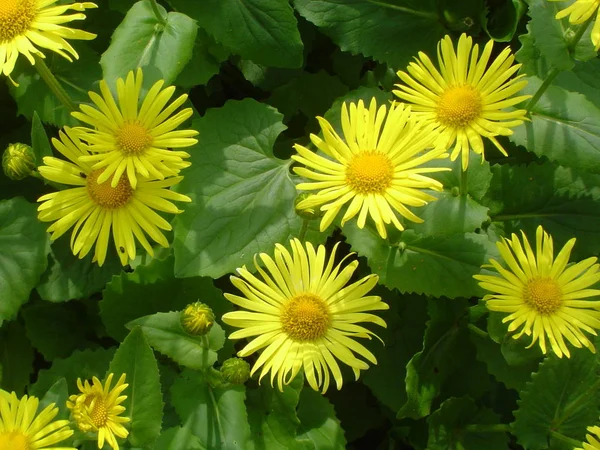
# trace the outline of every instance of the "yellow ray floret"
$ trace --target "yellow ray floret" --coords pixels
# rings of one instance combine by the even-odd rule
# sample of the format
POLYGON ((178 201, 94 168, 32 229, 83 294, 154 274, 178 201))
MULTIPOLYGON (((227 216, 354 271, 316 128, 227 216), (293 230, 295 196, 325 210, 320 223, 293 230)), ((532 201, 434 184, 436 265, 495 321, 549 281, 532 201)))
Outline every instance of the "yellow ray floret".
POLYGON ((586 434, 586 438, 587 442, 583 442, 581 447, 574 449, 575 450, 600 450, 600 426, 592 426, 587 428, 588 434, 586 434))
POLYGON ((231 281, 240 291, 242 295, 224 294, 227 299, 240 307, 240 311, 227 313, 222 317, 225 323, 241 329, 231 334, 230 339, 250 338, 250 342, 237 354, 242 358, 257 351, 263 350, 252 368, 252 375, 260 369, 260 378, 271 372, 271 384, 276 383, 280 391, 302 370, 310 386, 315 390, 327 391, 332 374, 338 389, 342 387, 343 381, 338 360, 352 368, 357 380, 361 370, 366 370, 370 366, 364 360, 376 365, 375 356, 354 338, 370 338, 375 335, 359 323, 372 323, 385 327, 385 322, 379 317, 368 312, 388 309, 388 305, 381 301, 381 297, 366 294, 378 283, 377 275, 369 275, 347 286, 358 265, 356 260, 344 266, 345 257, 339 264, 334 265, 336 246, 328 259, 323 245, 316 249, 308 242, 304 247, 298 239, 290 241, 291 253, 279 243, 276 247, 274 258, 263 253, 259 255, 267 271, 254 262, 261 278, 255 276, 244 267, 238 270, 240 277, 231 277, 231 281))
POLYGON ((0 5, 0 73, 10 77, 20 53, 29 60, 31 64, 35 64, 34 54, 44 58, 44 54, 40 49, 46 49, 56 52, 70 61, 78 58, 78 54, 66 39, 85 40, 94 39, 97 35, 80 30, 69 28, 61 25, 76 20, 83 20, 86 16, 81 11, 91 8, 97 8, 96 4, 89 2, 80 2, 53 6, 58 0, 1 0, 0 5), (73 14, 65 14, 68 10, 80 11, 73 14))
POLYGON ((99 181, 105 169, 93 169, 91 165, 83 161, 83 157, 89 155, 87 148, 77 137, 71 128, 65 127, 65 131, 60 131, 60 140, 53 138, 53 144, 57 150, 71 161, 67 161, 53 157, 44 157, 44 166, 39 167, 40 174, 50 181, 76 187, 44 195, 38 201, 43 203, 38 207, 38 219, 45 222, 54 222, 48 229, 53 241, 73 227, 71 238, 71 250, 82 259, 95 244, 94 260, 101 266, 105 261, 111 233, 118 254, 123 265, 136 256, 136 239, 149 254, 153 256, 153 250, 146 235, 163 247, 168 247, 169 243, 161 230, 172 230, 171 224, 155 211, 171 214, 182 213, 171 201, 191 202, 189 197, 169 190, 170 187, 179 183, 184 177, 173 177, 163 180, 139 178, 137 189, 133 189, 126 177, 121 178, 114 188, 109 180, 103 182, 99 181))
MULTIPOLYGON (((596 14, 595 22, 592 29, 591 35, 591 39, 596 51, 600 50, 600 0, 576 0, 576 1, 556 14, 556 19, 561 19, 568 16, 570 24, 580 25, 591 19, 594 14, 596 14)), ((551 1, 565 1, 563 0, 548 0, 551 1)))
POLYGON ((516 339, 523 335, 532 336, 531 348, 537 341, 544 354, 547 350, 546 343, 547 339, 553 351, 559 357, 571 355, 565 340, 578 349, 584 346, 595 353, 595 346, 582 331, 596 335, 596 329, 600 329, 600 301, 589 299, 600 295, 600 290, 589 288, 600 280, 600 265, 596 263, 597 257, 592 257, 568 266, 570 255, 576 239, 569 240, 554 259, 552 238, 539 225, 537 229, 535 253, 523 232, 522 244, 517 235, 497 243, 498 248, 505 264, 504 266, 492 259, 490 268, 496 271, 499 275, 475 275, 481 287, 493 293, 485 295, 484 299, 489 310, 508 313, 503 322, 510 322, 508 332, 522 329, 512 337, 516 339))
POLYGON ((406 72, 399 70, 398 75, 404 84, 397 84, 398 89, 393 91, 395 95, 411 105, 415 115, 427 123, 436 125, 440 143, 448 148, 453 147, 450 158, 454 161, 461 154, 463 171, 467 169, 470 149, 484 157, 484 146, 482 137, 488 138, 504 155, 508 155, 495 137, 499 135, 505 136, 513 134, 512 128, 522 124, 525 119, 526 110, 505 110, 531 97, 527 95, 514 96, 527 85, 527 81, 520 79, 525 75, 513 76, 522 65, 513 63, 515 59, 509 48, 505 48, 496 58, 492 58, 493 40, 487 42, 480 56, 478 44, 473 45, 472 38, 463 33, 459 39, 456 51, 450 36, 445 36, 438 45, 437 68, 425 53, 420 52, 415 62, 410 63, 406 72))
POLYGON ((424 174, 447 169, 426 167, 427 163, 433 159, 447 157, 444 148, 431 149, 434 138, 432 125, 424 126, 412 116, 410 107, 397 104, 377 106, 376 100, 372 99, 368 108, 362 102, 343 104, 341 114, 343 137, 338 134, 326 119, 318 117, 323 134, 323 139, 311 133, 311 141, 324 155, 316 154, 302 145, 294 145, 298 154, 291 157, 306 167, 294 167, 296 174, 313 181, 298 184, 296 189, 318 191, 295 205, 300 210, 311 209, 318 206, 324 213, 320 226, 321 232, 327 228, 342 209, 347 208, 341 221, 343 225, 358 214, 358 227, 363 228, 369 215, 383 239, 387 236, 386 225, 392 223, 399 231, 404 229, 397 215, 415 222, 423 222, 408 208, 422 206, 435 199, 426 189, 442 191, 442 184, 424 174))
POLYGON ((162 179, 176 175, 191 163, 183 160, 191 155, 183 151, 176 151, 171 149, 193 146, 197 141, 194 137, 199 133, 195 130, 176 130, 176 128, 192 116, 193 112, 191 108, 185 108, 178 112, 174 112, 188 99, 185 93, 166 106, 176 90, 173 85, 163 89, 164 81, 160 80, 154 84, 142 99, 141 92, 143 77, 142 70, 138 69, 136 75, 131 70, 125 80, 119 78, 116 83, 117 102, 104 79, 100 83, 101 96, 93 92, 88 93, 95 106, 81 105, 80 110, 71 114, 78 119, 94 128, 78 127, 74 128, 81 139, 88 143, 92 154, 82 157, 81 161, 90 164, 93 170, 104 169, 99 179, 99 184, 110 178, 112 186, 116 187, 124 174, 133 188, 136 189, 138 174, 146 178, 162 179))

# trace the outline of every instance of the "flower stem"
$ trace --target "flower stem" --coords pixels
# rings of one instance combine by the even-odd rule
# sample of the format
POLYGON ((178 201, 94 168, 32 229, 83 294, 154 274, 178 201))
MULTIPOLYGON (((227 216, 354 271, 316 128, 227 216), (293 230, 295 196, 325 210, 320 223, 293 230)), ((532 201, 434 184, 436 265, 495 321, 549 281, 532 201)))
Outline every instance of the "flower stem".
POLYGON ((45 63, 44 60, 37 55, 34 55, 35 60, 35 64, 34 66, 42 78, 54 94, 65 107, 71 112, 76 110, 76 107, 70 97, 50 70, 45 63))
MULTIPOLYGON (((542 85, 538 89, 527 105, 526 108, 529 113, 535 105, 560 72, 560 69, 553 68, 547 75, 542 85)), ((589 25, 594 17, 594 15, 584 23, 579 26, 576 32, 571 39, 568 40, 567 47, 570 54, 572 54, 589 25)))
POLYGON ((166 26, 167 23, 166 20, 160 11, 156 0, 149 0, 154 13, 157 19, 161 25, 166 26))
POLYGON ((462 168, 461 167, 460 184, 459 190, 461 196, 465 196, 465 198, 468 194, 468 169, 462 170, 462 168))
POLYGON ((308 219, 303 219, 302 227, 301 228, 298 238, 301 242, 304 241, 305 237, 306 234, 308 229, 309 221, 308 219))
POLYGON ((475 325, 473 324, 468 324, 467 326, 469 330, 470 330, 475 334, 483 338, 487 339, 489 336, 489 334, 475 325))
POLYGON ((511 432, 511 426, 508 424, 471 424, 466 426, 465 427, 465 431, 473 433, 488 433, 507 432, 511 432))
POLYGON ((573 439, 563 435, 560 433, 553 430, 550 430, 550 435, 555 439, 564 443, 565 443, 574 448, 581 447, 582 443, 582 442, 573 439))

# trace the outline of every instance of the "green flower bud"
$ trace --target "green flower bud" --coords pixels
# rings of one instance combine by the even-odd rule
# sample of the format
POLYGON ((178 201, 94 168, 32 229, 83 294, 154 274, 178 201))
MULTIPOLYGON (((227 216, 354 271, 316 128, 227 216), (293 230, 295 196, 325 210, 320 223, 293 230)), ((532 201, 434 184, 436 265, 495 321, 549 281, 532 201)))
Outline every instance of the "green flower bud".
POLYGON ((227 382, 234 384, 244 384, 248 379, 250 375, 250 365, 244 360, 237 357, 226 359, 220 369, 223 379, 227 382))
POLYGON ((309 220, 316 219, 322 217, 324 213, 317 207, 305 207, 300 203, 315 195, 308 193, 302 193, 297 196, 294 203, 295 209, 296 214, 303 219, 309 220))
POLYGON ((29 176, 35 168, 35 158, 33 150, 30 146, 20 143, 13 144, 10 144, 3 153, 2 162, 3 171, 7 177, 13 180, 20 180, 29 176))
POLYGON ((205 304, 200 302, 196 302, 188 305, 181 313, 181 322, 184 329, 188 334, 199 336, 207 334, 213 326, 215 320, 215 316, 211 308, 205 304))

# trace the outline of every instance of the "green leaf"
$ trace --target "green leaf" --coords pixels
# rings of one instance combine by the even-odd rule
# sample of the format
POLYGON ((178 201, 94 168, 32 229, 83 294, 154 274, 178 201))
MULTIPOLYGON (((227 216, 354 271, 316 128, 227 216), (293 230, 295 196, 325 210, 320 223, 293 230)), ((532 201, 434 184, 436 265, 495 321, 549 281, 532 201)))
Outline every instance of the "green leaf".
MULTIPOLYGON (((482 199, 486 193, 490 185, 492 178, 492 174, 490 170, 490 164, 474 152, 469 152, 469 166, 466 172, 466 177, 465 184, 462 188, 466 188, 469 197, 478 201, 482 199)), ((427 165, 429 167, 446 167, 452 170, 432 173, 427 175, 442 183, 444 187, 444 191, 456 191, 461 189, 461 179, 463 175, 461 158, 457 158, 454 162, 447 158, 430 161, 427 165)), ((416 209, 415 211, 420 214, 423 209, 416 209)))
POLYGON ((428 307, 430 319, 427 324, 422 350, 414 355, 407 366, 406 383, 407 401, 397 413, 398 419, 407 418, 417 419, 427 416, 431 411, 432 402, 436 398, 445 379, 460 367, 469 355, 465 355, 465 348, 469 343, 468 333, 464 325, 467 315, 466 302, 462 300, 432 299, 428 302, 428 307))
POLYGON ((191 88, 197 85, 205 85, 214 75, 218 74, 222 63, 229 57, 229 52, 218 43, 200 27, 197 34, 193 49, 192 58, 175 80, 174 84, 186 88, 191 88))
POLYGON ((35 287, 47 265, 47 257, 50 248, 46 231, 46 225, 38 221, 36 215, 36 207, 22 198, 18 197, 13 199, 0 201, 0 324, 5 320, 9 320, 15 317, 19 309, 29 298, 31 290, 35 287))
POLYGON ((232 52, 242 57, 267 66, 296 68, 301 66, 303 61, 303 46, 294 13, 287 0, 205 0, 191 3, 187 0, 169 0, 172 5, 196 19, 201 26, 220 43, 232 52))
POLYGON ((244 386, 211 387, 204 378, 202 373, 189 370, 185 370, 176 380, 171 389, 172 399, 172 404, 183 422, 190 420, 193 434, 199 438, 203 447, 216 450, 237 450, 246 448, 251 437, 251 433, 244 402, 246 397, 244 386))
POLYGON ((295 214, 293 202, 296 196, 296 190, 289 173, 290 161, 279 160, 273 156, 272 147, 279 133, 285 129, 281 122, 282 116, 272 108, 251 99, 240 101, 228 101, 223 108, 209 110, 203 118, 193 126, 202 136, 202 151, 192 152, 191 165, 178 190, 192 198, 193 203, 175 219, 175 273, 179 278, 199 275, 217 278, 245 264, 252 264, 254 254, 263 251, 268 251, 277 243, 285 243, 299 232, 302 220, 295 214))
POLYGON ((501 42, 510 42, 513 38, 519 23, 526 10, 526 4, 521 0, 511 0, 509 1, 495 2, 491 4, 489 14, 487 14, 482 23, 484 29, 489 36, 496 41, 501 42))
POLYGON ((29 378, 33 371, 34 351, 26 335, 24 326, 17 322, 9 322, 0 329, 0 366, 2 369, 0 375, 0 388, 9 392, 14 391, 20 396, 29 382, 29 378))
POLYGON ((41 302, 23 309, 23 313, 28 337, 37 350, 41 353, 46 361, 52 361, 57 358, 66 358, 75 350, 89 344, 86 339, 89 331, 83 304, 78 303, 56 304, 41 302))
POLYGON ((133 273, 123 273, 111 281, 103 291, 103 299, 100 303, 100 315, 106 327, 107 333, 117 340, 122 340, 127 333, 126 324, 134 319, 159 312, 165 312, 182 309, 189 304, 199 300, 211 306, 217 317, 230 309, 230 303, 224 300, 220 291, 214 287, 211 279, 197 277, 186 279, 176 279, 173 275, 174 256, 171 256, 163 261, 154 259, 146 266, 138 266, 133 273))
POLYGON ((406 379, 406 366, 413 355, 422 349, 425 326, 427 319, 427 298, 414 295, 408 295, 398 296, 380 287, 381 291, 374 291, 369 295, 380 295, 390 305, 390 310, 382 316, 387 324, 387 329, 377 330, 377 334, 383 341, 386 346, 376 346, 372 350, 377 359, 377 365, 373 365, 363 376, 363 381, 371 390, 380 402, 388 406, 392 410, 397 412, 407 400, 405 385, 397 381, 406 379))
POLYGON ((173 12, 167 13, 165 9, 157 5, 164 22, 160 21, 154 14, 150 0, 140 0, 127 13, 123 21, 114 32, 110 45, 99 61, 103 70, 103 78, 112 83, 118 78, 125 78, 128 72, 140 66, 144 71, 144 86, 148 87, 160 79, 164 80, 166 85, 171 84, 182 70, 191 58, 197 31, 197 26, 194 20, 184 14, 173 12))
POLYGON ((53 404, 57 407, 59 411, 58 415, 53 420, 69 420, 69 411, 66 407, 66 402, 69 396, 67 383, 65 378, 60 378, 46 393, 40 400, 38 411, 41 411, 49 405, 53 404))
POLYGON ((112 277, 122 272, 122 267, 114 251, 110 250, 107 259, 102 267, 92 262, 93 254, 88 254, 85 258, 80 259, 72 253, 68 239, 60 239, 52 244, 48 267, 41 277, 36 289, 42 299, 53 302, 64 302, 72 299, 83 298, 101 290, 112 277))
POLYGON ((199 438, 193 435, 191 429, 191 422, 189 419, 184 426, 171 428, 165 431, 161 434, 156 442, 155 447, 156 449, 167 450, 206 450, 201 445, 199 438))
POLYGON ((439 409, 430 415, 427 420, 429 424, 429 439, 427 449, 432 450, 462 449, 467 450, 508 450, 508 435, 504 432, 490 432, 489 427, 500 423, 500 416, 489 409, 479 409, 474 400, 468 397, 449 398, 441 404, 439 409))
POLYGON ((590 194, 598 195, 597 186, 597 176, 579 175, 572 170, 546 163, 541 165, 533 163, 526 166, 497 165, 492 167, 493 177, 492 183, 483 203, 490 208, 490 215, 493 222, 503 222, 506 237, 514 232, 520 236, 523 230, 530 240, 535 239, 535 230, 540 224, 553 237, 555 248, 559 249, 570 239, 576 236, 578 241, 573 250, 572 258, 577 259, 597 254, 600 250, 600 202, 590 194))
POLYGON ((386 2, 367 0, 294 0, 295 9, 306 19, 317 26, 343 50, 355 54, 359 53, 385 63, 395 68, 403 69, 419 50, 433 57, 437 43, 447 32, 438 14, 435 0, 403 0, 402 6, 386 2))
POLYGON ((136 328, 126 337, 117 350, 110 364, 108 373, 114 373, 114 383, 122 374, 126 374, 126 381, 129 385, 123 393, 128 398, 121 404, 126 408, 123 414, 131 418, 130 432, 128 439, 132 446, 144 446, 154 441, 160 434, 163 412, 163 404, 159 373, 157 363, 152 350, 148 344, 141 329, 136 328))
POLYGON ((577 61, 574 67, 571 71, 565 71, 558 74, 553 84, 557 85, 568 91, 581 93, 598 108, 600 108, 600 80, 597 74, 600 73, 600 59, 597 58, 584 63, 577 61))
POLYGON ((300 395, 300 400, 298 408, 298 414, 301 424, 298 430, 297 441, 303 445, 305 440, 313 444, 309 448, 321 450, 344 450, 346 447, 346 441, 343 430, 333 408, 328 399, 319 393, 310 389, 304 389, 300 395))
MULTIPOLYGON (((518 145, 522 145, 539 156, 543 156, 562 165, 569 166, 579 170, 600 173, 600 109, 580 94, 567 91, 559 86, 550 86, 533 108, 531 114, 531 120, 514 129, 514 134, 509 138, 518 145)), ((535 77, 528 77, 529 83, 523 92, 530 95, 538 89, 542 81, 535 77)))
POLYGON ((206 336, 192 336, 185 332, 181 325, 181 312, 170 312, 168 313, 159 313, 139 318, 127 324, 127 328, 132 329, 140 327, 149 343, 154 349, 171 358, 180 365, 193 369, 204 370, 212 366, 217 361, 217 352, 223 345, 225 341, 225 332, 216 322, 206 336), (205 343, 206 338, 208 343, 208 349, 205 343))
POLYGON ((37 382, 28 389, 29 394, 42 397, 46 391, 50 389, 52 385, 63 377, 66 379, 68 386, 68 391, 74 393, 78 391, 76 384, 77 378, 84 380, 90 380, 94 376, 102 379, 115 352, 114 348, 106 349, 100 348, 95 350, 75 351, 68 358, 62 359, 58 358, 53 361, 50 369, 43 369, 39 371, 37 382))
POLYGON ((266 383, 257 389, 247 391, 248 420, 250 424, 252 435, 251 443, 248 449, 284 450, 297 447, 296 434, 300 421, 297 416, 296 411, 305 378, 299 374, 289 385, 284 388, 282 392, 266 383))
POLYGON ((36 111, 34 111, 32 120, 31 137, 32 147, 35 157, 35 162, 37 166, 42 164, 43 157, 53 155, 51 147, 43 125, 36 111))
MULTIPOLYGON (((19 58, 13 77, 20 86, 11 88, 11 92, 17 103, 19 114, 31 119, 36 111, 42 121, 60 127, 67 125, 72 126, 77 125, 77 121, 70 115, 70 110, 61 103, 40 76, 36 69, 30 65, 25 58, 19 58)), ((98 63, 98 55, 86 44, 80 42, 75 44, 79 59, 71 63, 63 57, 53 52, 46 52, 45 62, 50 70, 60 83, 74 103, 89 103, 88 93, 102 77, 101 67, 98 63)))
POLYGON ((570 448, 551 438, 552 433, 556 432, 581 442, 585 439, 586 427, 597 423, 600 412, 600 397, 598 375, 600 369, 596 356, 585 349, 575 349, 570 358, 559 359, 553 354, 542 363, 538 372, 532 376, 532 380, 522 392, 518 410, 514 414, 513 432, 519 443, 529 450, 556 449, 570 448))
POLYGON ((372 271, 380 276, 380 282, 390 288, 397 288, 402 292, 433 295, 437 297, 444 296, 449 298, 479 296, 483 291, 472 277, 480 272, 480 266, 498 253, 496 247, 485 235, 470 233, 441 237, 426 237, 418 235, 413 230, 407 230, 402 233, 398 243, 391 245, 379 237, 373 230, 359 230, 355 223, 347 223, 342 230, 353 248, 359 255, 366 256, 372 271))

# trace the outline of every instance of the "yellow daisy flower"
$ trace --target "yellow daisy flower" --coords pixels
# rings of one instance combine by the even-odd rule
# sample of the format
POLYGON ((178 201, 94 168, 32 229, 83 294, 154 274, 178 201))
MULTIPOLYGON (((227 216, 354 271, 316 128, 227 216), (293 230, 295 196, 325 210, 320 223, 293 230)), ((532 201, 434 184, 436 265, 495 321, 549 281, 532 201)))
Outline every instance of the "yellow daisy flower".
MULTIPOLYGON (((588 21, 596 12, 596 20, 593 26, 591 34, 591 39, 596 51, 600 50, 600 0, 576 0, 574 3, 557 13, 555 17, 559 19, 569 16, 569 23, 578 25, 588 21)), ((551 1, 565 1, 563 0, 548 0, 551 1)))
POLYGON ((378 282, 377 275, 369 275, 344 288, 358 266, 358 261, 354 261, 342 268, 345 258, 334 268, 336 245, 327 261, 325 248, 322 244, 316 249, 307 241, 305 249, 297 238, 290 242, 292 254, 280 244, 276 245, 274 259, 263 253, 259 255, 269 274, 259 266, 255 258, 255 266, 262 279, 257 278, 244 267, 237 270, 241 278, 232 276, 231 281, 241 292, 243 296, 226 293, 224 297, 244 310, 226 313, 222 318, 225 323, 242 329, 230 334, 229 339, 253 338, 237 355, 244 357, 264 348, 252 369, 251 375, 261 368, 260 380, 270 371, 272 386, 276 378, 279 390, 292 381, 302 368, 311 388, 326 392, 330 383, 330 371, 339 390, 342 386, 343 378, 336 359, 351 367, 357 380, 361 370, 366 370, 369 366, 361 357, 374 364, 378 363, 373 354, 353 338, 369 338, 375 334, 357 323, 370 322, 386 328, 386 323, 379 317, 367 312, 388 309, 388 305, 377 296, 365 296, 378 282))
POLYGON ((196 144, 197 140, 193 138, 199 133, 195 130, 174 130, 194 113, 191 108, 185 108, 174 115, 173 114, 187 99, 187 94, 181 95, 165 108, 175 91, 174 85, 163 89, 164 80, 160 80, 153 85, 143 99, 139 98, 143 79, 142 70, 138 68, 136 76, 131 70, 125 80, 119 78, 116 82, 118 106, 105 80, 100 81, 101 96, 93 92, 88 93, 95 106, 80 104, 80 110, 71 114, 81 121, 95 128, 81 127, 75 128, 81 139, 88 143, 93 154, 82 157, 81 161, 92 164, 92 170, 105 169, 99 179, 100 184, 112 177, 111 186, 116 187, 125 171, 133 190, 137 188, 137 173, 147 178, 163 179, 178 174, 180 170, 192 164, 183 160, 191 156, 187 153, 170 149, 188 147, 196 144))
POLYGON ((19 399, 13 391, 10 395, 7 391, 0 390, 0 450, 77 450, 73 447, 54 447, 53 445, 65 440, 72 436, 74 431, 68 427, 69 420, 53 420, 59 411, 53 402, 45 408, 38 414, 39 399, 35 397, 26 395, 19 399))
POLYGON ((530 97, 529 95, 512 97, 527 85, 527 80, 519 80, 524 74, 510 79, 522 65, 513 65, 514 58, 509 48, 505 48, 489 65, 493 44, 492 39, 487 43, 479 56, 479 45, 473 45, 472 38, 463 33, 459 39, 456 53, 450 36, 445 36, 438 45, 439 72, 426 54, 420 52, 415 62, 410 63, 407 69, 408 73, 399 70, 397 74, 405 84, 395 85, 400 89, 392 91, 400 98, 413 105, 414 114, 429 124, 435 124, 438 128, 440 142, 448 148, 455 144, 451 154, 452 162, 462 153, 462 169, 467 170, 470 149, 484 157, 484 147, 482 136, 489 138, 502 153, 507 156, 506 152, 494 136, 501 135, 512 135, 511 127, 519 126, 525 119, 526 110, 502 111, 530 97))
POLYGON ((600 427, 596 426, 586 428, 588 432, 594 434, 586 434, 586 438, 587 442, 582 442, 582 447, 573 450, 600 450, 600 427))
POLYGON ((410 108, 400 104, 378 106, 374 97, 367 109, 362 101, 342 105, 341 120, 344 138, 340 137, 327 120, 318 116, 324 139, 311 133, 311 142, 326 155, 322 156, 300 145, 295 145, 298 154, 291 157, 306 166, 293 168, 296 174, 316 182, 299 183, 297 190, 319 190, 296 205, 299 210, 310 210, 318 205, 325 212, 320 224, 321 232, 328 227, 346 203, 350 202, 341 221, 342 226, 358 214, 358 227, 363 229, 368 215, 372 218, 381 237, 387 237, 386 224, 393 223, 398 230, 405 229, 397 217, 396 213, 414 222, 423 222, 406 206, 422 206, 437 198, 423 191, 427 189, 441 191, 443 187, 441 183, 423 174, 447 169, 422 167, 432 159, 447 157, 444 148, 426 150, 433 142, 432 126, 423 126, 412 117, 410 108))
POLYGON ((105 440, 113 450, 120 450, 115 436, 125 439, 130 432, 122 425, 129 422, 131 418, 120 416, 127 409, 120 404, 128 397, 120 394, 129 386, 125 381, 126 375, 122 374, 115 386, 111 389, 113 374, 110 372, 104 384, 94 376, 91 384, 86 380, 83 384, 81 379, 77 379, 77 385, 81 393, 70 396, 66 406, 71 410, 72 417, 80 430, 84 432, 98 433, 98 448, 102 450, 105 440))
POLYGON ((71 56, 78 60, 78 54, 70 44, 64 39, 89 40, 94 39, 97 35, 83 31, 66 27, 60 24, 85 19, 85 14, 79 13, 64 15, 68 10, 83 11, 90 8, 97 8, 96 4, 89 2, 82 2, 53 6, 58 0, 1 0, 0 5, 0 72, 9 77, 13 70, 19 54, 23 54, 33 66, 35 62, 33 55, 44 57, 44 53, 36 47, 52 50, 72 62, 71 56))
POLYGON ((44 157, 44 165, 38 168, 41 175, 51 181, 76 187, 44 195, 38 201, 43 203, 38 207, 38 219, 45 222, 54 221, 48 229, 53 241, 74 226, 71 238, 71 250, 82 259, 95 244, 94 260, 101 266, 105 260, 111 230, 117 252, 123 265, 136 256, 136 238, 150 255, 153 255, 153 250, 144 233, 161 246, 168 247, 169 243, 160 230, 172 230, 171 225, 154 210, 176 215, 181 212, 170 200, 185 202, 191 202, 189 197, 167 189, 181 181, 184 177, 174 177, 159 181, 139 178, 137 189, 133 189, 126 177, 122 178, 116 186, 112 187, 110 182, 99 183, 105 169, 95 169, 81 159, 88 154, 85 146, 74 133, 72 129, 65 127, 65 132, 60 132, 60 140, 56 139, 52 140, 56 149, 71 161, 66 161, 53 157, 44 157))
POLYGON ((523 326, 520 332, 512 336, 517 339, 524 334, 528 336, 533 334, 532 341, 528 348, 538 342, 542 351, 546 354, 546 337, 557 357, 571 356, 564 338, 577 348, 584 346, 595 352, 594 345, 581 330, 596 335, 595 329, 600 329, 600 302, 586 299, 600 295, 600 290, 588 288, 600 280, 600 265, 596 263, 597 257, 592 257, 567 267, 571 251, 575 243, 575 238, 568 241, 554 259, 552 238, 539 226, 536 233, 536 250, 535 254, 523 232, 523 245, 516 234, 496 244, 508 269, 491 259, 491 267, 501 276, 491 275, 475 275, 481 287, 493 293, 483 297, 489 310, 511 313, 502 320, 510 323, 507 331, 512 332, 523 326))

